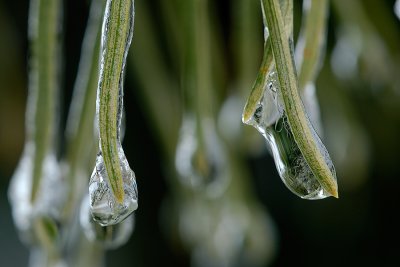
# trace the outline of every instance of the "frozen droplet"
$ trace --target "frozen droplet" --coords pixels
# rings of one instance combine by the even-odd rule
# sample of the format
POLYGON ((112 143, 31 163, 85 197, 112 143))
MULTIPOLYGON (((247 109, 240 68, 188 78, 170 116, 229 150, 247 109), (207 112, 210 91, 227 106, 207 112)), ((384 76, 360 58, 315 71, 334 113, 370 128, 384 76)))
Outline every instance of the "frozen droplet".
POLYGON ((65 187, 60 175, 57 161, 53 153, 48 153, 44 159, 42 169, 42 176, 36 197, 33 203, 31 200, 33 175, 34 155, 35 145, 29 141, 25 146, 23 154, 16 170, 11 180, 8 194, 11 205, 14 222, 23 241, 29 244, 37 242, 33 226, 39 220, 45 221, 47 225, 56 225, 55 222, 59 220, 61 215, 60 212, 66 196, 65 187))
POLYGON ((179 142, 177 146, 175 162, 177 170, 183 184, 191 187, 195 189, 205 189, 207 194, 211 197, 215 197, 223 193, 228 183, 229 177, 226 159, 212 120, 210 119, 202 119, 200 123, 194 119, 194 116, 188 115, 183 120, 179 142))
POLYGON ((99 243, 107 249, 114 249, 119 247, 125 244, 129 239, 133 231, 134 225, 134 216, 130 216, 125 220, 119 223, 114 225, 102 226, 93 220, 93 218, 90 212, 89 197, 90 196, 86 196, 83 200, 81 205, 80 214, 80 224, 86 237, 89 241, 99 243))
POLYGON ((138 208, 138 195, 136 182, 134 173, 130 167, 120 144, 119 145, 119 155, 121 171, 121 175, 123 180, 124 196, 123 201, 119 203, 112 192, 107 172, 105 168, 103 157, 100 151, 96 160, 96 165, 91 177, 89 184, 90 204, 90 211, 93 217, 93 219, 103 226, 116 224, 122 221, 138 208))
MULTIPOLYGON (((305 199, 320 199, 332 196, 327 192, 325 191, 318 181, 307 163, 295 141, 289 126, 286 121, 288 119, 284 116, 278 120, 276 124, 265 129, 265 136, 271 148, 277 170, 284 184, 295 194, 305 199)), ((335 174, 335 170, 331 161, 327 159, 328 168, 335 174)), ((326 149, 320 147, 325 157, 328 157, 326 149)))
MULTIPOLYGON (((279 175, 286 186, 294 193, 302 198, 309 199, 319 199, 331 196, 322 187, 312 172, 293 137, 293 135, 287 121, 280 93, 279 84, 276 73, 273 69, 268 75, 263 94, 258 103, 251 117, 245 123, 254 127, 264 136, 271 149, 279 175)), ((308 123, 319 150, 332 173, 334 178, 336 176, 333 164, 325 148, 310 122, 308 123)), ((310 103, 307 107, 313 108, 310 103)), ((310 97, 310 101, 316 100, 310 97)))

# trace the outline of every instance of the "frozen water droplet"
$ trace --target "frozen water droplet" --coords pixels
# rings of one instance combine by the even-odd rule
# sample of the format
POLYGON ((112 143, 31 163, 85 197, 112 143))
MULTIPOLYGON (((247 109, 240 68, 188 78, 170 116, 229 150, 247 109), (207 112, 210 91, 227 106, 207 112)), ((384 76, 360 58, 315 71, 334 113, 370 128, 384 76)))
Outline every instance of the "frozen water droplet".
POLYGON ((226 159, 218 137, 211 119, 201 119, 201 126, 198 126, 199 122, 197 122, 192 115, 188 115, 183 120, 179 141, 176 152, 175 164, 180 177, 183 184, 196 189, 205 189, 207 194, 211 197, 215 197, 221 194, 225 189, 228 183, 229 177, 226 159))
POLYGON ((61 216, 60 212, 66 196, 65 187, 60 175, 57 161, 54 154, 50 153, 45 157, 43 164, 42 175, 36 199, 34 203, 31 202, 32 181, 34 157, 34 151, 35 147, 33 143, 29 142, 25 146, 23 154, 16 170, 11 180, 8 194, 12 208, 12 212, 15 224, 23 241, 29 244, 35 243, 37 241, 34 233, 33 226, 37 220, 45 218, 47 222, 52 221, 53 225, 61 216))
POLYGON ((100 225, 104 226, 116 224, 122 221, 138 208, 138 198, 137 187, 134 173, 130 167, 120 144, 119 145, 119 154, 121 173, 123 179, 124 193, 124 198, 122 203, 119 203, 114 196, 109 183, 109 179, 101 152, 98 155, 96 161, 96 165, 91 177, 89 184, 90 204, 90 210, 94 220, 98 222, 100 225))
POLYGON ((134 217, 130 216, 125 220, 119 223, 114 225, 102 226, 94 221, 92 216, 90 212, 89 197, 90 196, 86 196, 83 200, 81 205, 80 214, 80 224, 87 239, 92 242, 96 242, 102 244, 105 248, 110 249, 114 249, 119 247, 125 244, 129 239, 133 231, 134 225, 134 217))
MULTIPOLYGON (((319 199, 331 196, 322 187, 312 172, 295 141, 289 126, 286 121, 286 117, 280 94, 279 82, 275 71, 271 71, 268 75, 262 96, 257 104, 253 114, 245 123, 254 127, 264 136, 271 148, 277 170, 284 184, 294 193, 302 198, 309 199, 319 199)), ((333 177, 336 177, 334 168, 327 151, 310 122, 308 126, 312 129, 313 136, 324 159, 333 174, 333 177)))
MULTIPOLYGON (((266 132, 265 136, 271 148, 275 162, 276 167, 281 178, 285 185, 295 194, 305 199, 322 199, 330 196, 329 192, 326 192, 315 177, 303 156, 294 139, 289 126, 286 121, 286 116, 281 117, 276 124, 276 125, 266 128, 265 133, 266 132)), ((330 160, 326 162, 333 173, 335 172, 332 162, 330 160)), ((325 152, 326 148, 321 151, 325 152)), ((326 151, 325 156, 328 156, 326 151)))

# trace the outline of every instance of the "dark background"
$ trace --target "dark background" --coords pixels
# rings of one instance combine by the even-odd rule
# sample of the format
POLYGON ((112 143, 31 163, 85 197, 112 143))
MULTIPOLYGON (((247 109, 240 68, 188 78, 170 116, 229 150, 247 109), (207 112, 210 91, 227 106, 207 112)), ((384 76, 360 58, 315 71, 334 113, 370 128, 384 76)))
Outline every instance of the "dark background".
MULTIPOLYGON (((351 147, 347 149, 359 149, 365 158, 360 168, 362 174, 352 172, 349 166, 344 171, 337 166, 340 199, 329 198, 321 201, 305 201, 290 193, 280 180, 275 170, 273 160, 266 151, 256 156, 248 156, 246 160, 253 174, 252 182, 256 196, 269 212, 277 227, 279 239, 277 244, 278 254, 269 266, 399 266, 400 235, 398 213, 400 178, 399 163, 400 137, 400 92, 399 77, 393 77, 393 83, 386 82, 377 86, 361 74, 346 81, 335 79, 328 62, 337 40, 338 17, 333 14, 330 19, 326 62, 318 81, 321 89, 318 93, 321 102, 322 118, 328 120, 327 136, 334 136, 344 130, 337 125, 328 122, 336 117, 328 110, 332 105, 330 90, 339 90, 347 106, 351 107, 351 115, 362 130, 365 148, 351 147)), ((128 76, 125 93, 127 127, 124 145, 128 160, 134 163, 135 172, 143 177, 137 181, 140 195, 140 207, 136 213, 135 230, 128 244, 114 251, 107 252, 107 266, 190 266, 190 258, 188 253, 173 245, 161 229, 160 211, 163 201, 170 192, 163 169, 164 162, 157 140, 137 93, 139 84, 128 66, 128 76)), ((0 1, 0 203, 0 266, 27 266, 29 252, 19 240, 13 224, 7 197, 8 184, 23 147, 24 129, 24 112, 27 93, 27 25, 28 1, 24 0, 0 1)), ((61 125, 65 122, 80 54, 80 48, 88 13, 88 1, 65 1, 64 67, 65 71, 62 96, 61 125)), ((368 17, 391 52, 390 59, 399 66, 400 23, 391 11, 395 1, 369 1, 362 1, 368 17), (384 17, 378 11, 382 9, 388 11, 384 17), (387 32, 388 24, 393 30, 387 32)), ((216 8, 225 45, 229 43, 231 31, 230 0, 218 1, 216 8)), ((159 10, 158 0, 146 1, 137 1, 135 27, 140 27, 140 7, 150 8, 157 23, 159 10)), ((301 3, 295 1, 298 28, 301 3)), ((334 149, 334 143, 328 141, 328 149, 334 149)), ((141 53, 135 50, 135 40, 130 53, 141 53)), ((160 51, 167 51, 160 42, 160 51)), ((360 63, 360 69, 367 68, 360 63)))

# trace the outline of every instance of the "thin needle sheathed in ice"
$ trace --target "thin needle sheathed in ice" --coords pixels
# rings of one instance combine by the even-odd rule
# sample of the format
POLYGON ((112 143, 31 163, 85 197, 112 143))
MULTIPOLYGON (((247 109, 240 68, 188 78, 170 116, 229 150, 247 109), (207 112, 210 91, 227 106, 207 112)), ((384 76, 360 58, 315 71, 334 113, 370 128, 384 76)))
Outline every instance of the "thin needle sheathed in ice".
POLYGON ((26 113, 26 138, 24 150, 20 161, 11 181, 9 191, 9 197, 12 208, 14 220, 23 240, 32 243, 41 242, 45 239, 53 241, 52 237, 43 235, 39 236, 34 225, 40 225, 44 218, 53 224, 59 219, 60 210, 63 200, 64 192, 57 161, 55 154, 56 130, 59 83, 60 59, 60 29, 62 8, 60 0, 32 0, 30 4, 29 17, 29 37, 31 54, 29 65, 29 90, 26 113))
POLYGON ((121 119, 123 107, 123 83, 126 59, 133 35, 134 13, 134 0, 108 0, 103 21, 101 51, 101 63, 96 105, 100 140, 99 144, 100 150, 96 161, 96 165, 91 177, 89 186, 90 202, 90 209, 94 220, 103 226, 119 223, 132 213, 138 207, 137 196, 137 190, 135 176, 128 163, 121 145, 120 135, 121 127, 121 119))
POLYGON ((330 167, 333 165, 328 153, 314 129, 307 115, 300 97, 298 89, 298 85, 294 63, 291 38, 288 39, 286 35, 281 33, 285 30, 284 20, 277 0, 263 0, 267 22, 270 31, 271 45, 274 56, 280 87, 280 92, 287 120, 295 141, 301 152, 307 164, 310 168, 316 179, 327 192, 334 197, 338 197, 336 175, 335 171, 330 167))
POLYGON ((317 199, 329 196, 323 189, 319 183, 315 178, 299 149, 294 139, 289 126, 287 123, 287 119, 278 96, 279 86, 275 72, 273 71, 268 76, 263 96, 257 104, 257 107, 252 116, 245 123, 253 126, 263 135, 271 149, 277 170, 284 184, 294 193, 302 198, 309 199, 317 199))
MULTIPOLYGON (((333 187, 321 184, 321 178, 317 177, 300 148, 292 131, 292 126, 288 123, 287 104, 287 93, 283 97, 280 79, 278 71, 275 67, 275 63, 273 55, 273 45, 269 36, 265 43, 263 61, 256 81, 251 94, 244 110, 242 119, 244 123, 254 126, 266 139, 273 153, 274 160, 279 174, 283 182, 292 192, 301 197, 307 199, 321 199, 332 195, 336 196, 333 187)), ((311 124, 304 112, 306 125, 312 139, 318 151, 319 159, 323 162, 336 183, 336 175, 332 162, 326 149, 311 124)), ((279 6, 285 18, 285 25, 280 29, 286 32, 285 40, 289 45, 289 51, 291 42, 291 26, 287 23, 292 23, 290 17, 286 12, 293 12, 291 6, 285 11, 282 5, 279 6)), ((262 1, 264 20, 264 24, 267 21, 265 11, 265 6, 266 2, 262 1)))

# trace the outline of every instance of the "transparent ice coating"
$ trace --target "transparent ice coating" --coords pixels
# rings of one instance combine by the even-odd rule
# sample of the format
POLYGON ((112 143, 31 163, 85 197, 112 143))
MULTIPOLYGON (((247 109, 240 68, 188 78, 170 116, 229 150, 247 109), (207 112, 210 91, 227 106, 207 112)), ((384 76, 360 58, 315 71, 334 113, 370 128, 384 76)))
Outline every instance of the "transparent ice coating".
POLYGON ((56 158, 53 153, 49 153, 45 156, 42 169, 42 175, 36 199, 34 203, 31 202, 32 181, 34 156, 35 145, 29 141, 25 146, 23 155, 11 180, 8 195, 10 203, 12 207, 12 212, 15 224, 22 240, 29 244, 36 243, 36 237, 34 233, 33 226, 36 221, 41 219, 45 219, 47 224, 51 222, 54 226, 61 216, 60 211, 66 197, 65 186, 61 178, 56 158))
MULTIPOLYGON (((304 158, 294 139, 289 126, 286 121, 286 116, 280 118, 276 125, 268 127, 265 131, 267 135, 265 135, 274 157, 276 167, 281 178, 285 185, 295 194, 305 199, 322 199, 330 196, 330 194, 324 190, 315 177, 304 158)), ((332 162, 328 160, 328 166, 331 171, 335 172, 332 162)))
POLYGON ((273 124, 280 118, 283 113, 283 108, 281 102, 278 98, 279 97, 278 92, 279 88, 279 84, 277 80, 277 75, 275 71, 271 71, 268 75, 264 89, 263 95, 257 104, 256 108, 252 117, 249 121, 245 121, 245 123, 254 127, 262 134, 265 135, 265 128, 273 124))
MULTIPOLYGON (((120 177, 109 177, 110 170, 107 172, 103 156, 101 139, 99 145, 100 150, 96 160, 96 165, 91 177, 89 184, 90 206, 90 211, 94 220, 102 226, 107 226, 117 224, 129 216, 138 206, 138 198, 137 187, 134 173, 129 165, 121 145, 121 137, 124 133, 124 129, 121 130, 121 126, 123 111, 123 85, 126 60, 133 34, 134 18, 134 1, 129 1, 129 17, 122 20, 121 23, 128 23, 129 28, 123 40, 124 47, 122 64, 118 87, 117 112, 116 116, 112 120, 116 119, 116 141, 114 137, 110 138, 105 145, 111 147, 116 143, 118 152, 119 164, 122 178, 124 194, 121 203, 116 199, 110 183, 117 180, 119 181, 112 183, 118 186, 120 177)), ((112 1, 108 0, 107 3, 103 23, 102 32, 100 78, 97 93, 96 107, 97 119, 99 121, 101 105, 100 100, 100 96, 103 89, 104 80, 110 77, 104 77, 105 70, 105 66, 107 59, 108 52, 107 42, 110 37, 110 27, 111 23, 116 23, 111 17, 111 11, 112 1)), ((102 137, 101 133, 106 129, 99 129, 99 136, 102 137)), ((114 157, 113 153, 110 153, 109 157, 114 157)), ((110 166, 112 170, 113 165, 112 160, 110 166)))
MULTIPOLYGON (((272 152, 277 170, 284 184, 295 194, 304 199, 321 199, 331 196, 322 187, 312 172, 295 141, 287 120, 283 107, 282 101, 279 95, 279 84, 275 72, 269 73, 263 96, 260 100, 254 113, 250 120, 245 123, 253 126, 264 136, 272 152)), ((314 139, 317 141, 318 147, 334 177, 336 177, 334 167, 326 149, 311 124, 309 122, 309 126, 312 130, 314 139)))
POLYGON ((92 174, 89 184, 90 206, 90 211, 94 220, 102 226, 106 226, 116 224, 122 221, 130 215, 138 206, 138 195, 136 182, 134 173, 130 167, 120 144, 119 145, 119 154, 121 171, 124 187, 124 198, 122 203, 118 203, 112 192, 107 172, 106 171, 103 158, 101 152, 97 155, 96 166, 92 174))
POLYGON ((83 231, 87 239, 92 242, 96 242, 100 244, 107 249, 115 249, 125 244, 129 239, 133 231, 134 225, 134 217, 130 216, 125 220, 119 224, 106 226, 102 226, 94 221, 92 216, 90 212, 89 197, 88 195, 83 199, 80 211, 80 224, 83 231))
POLYGON ((214 126, 212 119, 202 119, 200 123, 195 119, 193 115, 186 115, 183 120, 176 152, 175 163, 181 182, 185 185, 197 189, 205 189, 207 194, 213 198, 224 192, 228 183, 229 179, 228 169, 226 159, 214 126), (197 125, 201 123, 201 126, 197 125))

